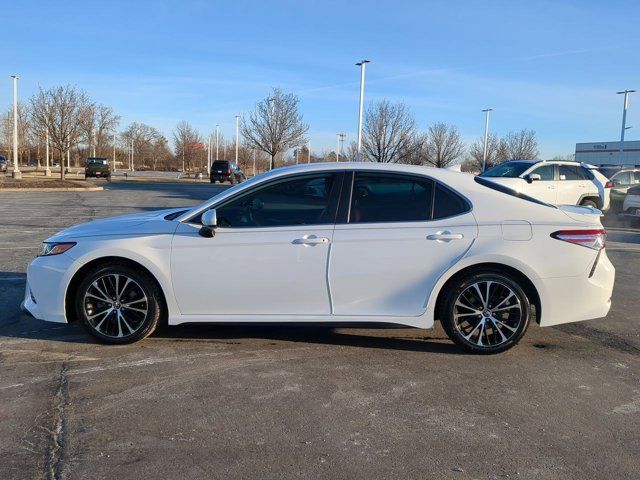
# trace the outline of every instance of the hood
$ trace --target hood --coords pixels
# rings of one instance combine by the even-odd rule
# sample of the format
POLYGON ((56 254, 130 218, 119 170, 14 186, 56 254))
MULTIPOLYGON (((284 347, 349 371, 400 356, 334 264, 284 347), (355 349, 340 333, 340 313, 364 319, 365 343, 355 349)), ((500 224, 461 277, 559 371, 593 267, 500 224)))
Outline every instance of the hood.
POLYGON ((45 241, 66 241, 84 237, 103 236, 122 235, 159 234, 173 232, 177 226, 175 222, 170 221, 163 218, 170 214, 187 210, 187 208, 172 208, 112 217, 96 220, 78 225, 65 229, 45 241))

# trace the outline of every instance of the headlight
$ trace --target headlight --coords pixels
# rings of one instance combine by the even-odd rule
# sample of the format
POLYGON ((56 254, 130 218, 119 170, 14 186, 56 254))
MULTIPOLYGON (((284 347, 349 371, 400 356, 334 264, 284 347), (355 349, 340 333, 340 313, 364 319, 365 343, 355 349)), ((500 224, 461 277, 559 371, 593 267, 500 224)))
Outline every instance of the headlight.
POLYGON ((67 251, 77 244, 75 242, 43 242, 41 250, 39 256, 47 256, 58 255, 63 253, 67 251))

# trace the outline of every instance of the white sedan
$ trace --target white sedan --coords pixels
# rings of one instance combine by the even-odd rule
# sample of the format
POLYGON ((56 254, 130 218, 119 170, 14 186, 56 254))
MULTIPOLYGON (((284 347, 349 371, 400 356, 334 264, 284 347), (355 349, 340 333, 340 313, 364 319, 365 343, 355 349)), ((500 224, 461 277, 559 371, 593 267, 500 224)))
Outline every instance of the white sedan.
POLYGON ((105 342, 122 344, 140 340, 152 333, 161 320, 173 325, 184 323, 308 323, 334 325, 366 323, 394 324, 433 329, 436 318, 452 340, 468 351, 493 354, 516 345, 532 320, 544 326, 604 317, 609 311, 615 273, 605 251, 605 234, 598 209, 576 206, 551 206, 480 177, 444 170, 417 166, 362 163, 338 163, 290 167, 271 171, 227 190, 194 208, 165 210, 98 220, 70 228, 44 241, 41 254, 29 266, 23 308, 37 318, 55 322, 81 321, 92 335, 105 342))

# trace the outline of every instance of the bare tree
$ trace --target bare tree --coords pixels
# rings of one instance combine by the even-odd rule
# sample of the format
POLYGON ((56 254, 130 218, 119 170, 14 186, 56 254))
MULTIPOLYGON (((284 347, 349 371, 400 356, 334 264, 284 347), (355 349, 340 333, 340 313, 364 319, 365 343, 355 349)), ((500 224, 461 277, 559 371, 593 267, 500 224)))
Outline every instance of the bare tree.
POLYGON ((120 116, 115 114, 112 108, 102 104, 95 106, 95 125, 94 129, 96 150, 98 155, 104 156, 106 154, 105 149, 110 143, 110 139, 114 133, 120 121, 120 116))
POLYGON ((446 124, 442 122, 436 122, 428 128, 424 138, 423 147, 424 157, 427 163, 439 168, 446 168, 460 158, 464 151, 465 147, 460 135, 455 126, 446 124))
POLYGON ((31 99, 31 109, 33 121, 37 124, 39 130, 44 131, 48 128, 51 142, 60 155, 61 178, 65 179, 64 158, 79 137, 82 115, 90 102, 86 94, 72 86, 68 85, 51 88, 47 90, 40 89, 31 99))
POLYGON ((241 133, 249 145, 270 155, 271 159, 270 168, 274 168, 276 156, 290 148, 300 145, 305 141, 304 136, 308 130, 308 126, 304 123, 302 115, 299 111, 299 98, 291 93, 286 94, 278 88, 273 88, 271 96, 258 102, 253 112, 241 118, 241 133))
MULTIPOLYGON (((481 137, 469 146, 469 152, 466 164, 469 169, 475 171, 481 171, 483 163, 484 141, 484 137, 481 137)), ((487 144, 486 167, 487 169, 499 163, 498 156, 501 143, 496 134, 489 134, 487 138, 487 144)))
POLYGON ((403 103, 392 104, 385 99, 366 110, 363 132, 363 147, 364 155, 368 160, 381 163, 400 162, 412 154, 412 149, 415 145, 415 121, 413 115, 403 103))
POLYGON ((173 134, 174 140, 176 158, 178 162, 182 162, 182 171, 191 170, 202 168, 204 148, 203 140, 199 132, 186 121, 180 121, 176 127, 173 134))
POLYGON ((125 149, 130 150, 132 143, 134 152, 134 164, 139 168, 148 168, 149 164, 156 165, 157 160, 156 155, 157 151, 155 146, 166 142, 166 138, 155 128, 146 124, 134 122, 128 126, 120 136, 125 145, 125 149))
POLYGON ((531 159, 537 158, 539 154, 535 131, 524 129, 518 132, 510 132, 502 139, 498 148, 498 154, 497 159, 499 163, 510 160, 531 159))

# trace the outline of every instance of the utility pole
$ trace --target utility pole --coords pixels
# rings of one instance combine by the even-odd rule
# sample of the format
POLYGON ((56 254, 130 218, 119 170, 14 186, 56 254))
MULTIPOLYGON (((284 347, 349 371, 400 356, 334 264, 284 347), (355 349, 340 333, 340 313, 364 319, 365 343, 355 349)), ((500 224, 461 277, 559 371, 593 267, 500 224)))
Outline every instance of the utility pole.
POLYGON ((360 97, 359 106, 358 129, 357 144, 356 161, 360 161, 362 144, 362 126, 363 120, 364 98, 364 94, 365 74, 366 64, 371 62, 368 60, 364 59, 355 65, 361 67, 360 97))
POLYGON ((339 133, 338 135, 337 133, 338 139, 338 151, 337 160, 339 157, 339 155, 343 155, 344 157, 343 152, 344 148, 343 148, 345 137, 346 139, 346 134, 344 133, 339 133))
POLYGON ((481 111, 485 113, 485 119, 484 140, 483 151, 482 172, 486 171, 486 162, 488 143, 489 121, 490 112, 493 110, 489 108, 481 111))
POLYGON ((620 156, 620 165, 624 164, 624 146, 625 134, 625 130, 632 127, 626 127, 626 118, 628 106, 628 97, 629 93, 635 93, 635 90, 626 90, 622 91, 616 92, 616 94, 624 94, 623 114, 622 119, 621 136, 619 152, 620 156))
POLYGON ((18 99, 17 101, 18 93, 18 89, 17 82, 19 77, 16 75, 12 75, 13 81, 13 150, 13 159, 14 167, 13 165, 12 177, 18 179, 22 178, 22 174, 19 169, 18 162, 18 99))
POLYGON ((49 107, 48 103, 45 107, 46 123, 46 155, 45 176, 51 176, 50 163, 50 147, 49 124, 49 107))
POLYGON ((236 133, 235 154, 235 160, 236 166, 238 165, 239 149, 239 121, 240 117, 241 116, 237 115, 235 116, 236 122, 236 133))

